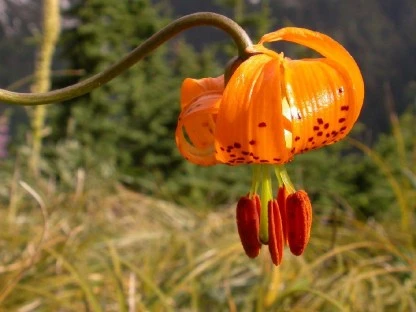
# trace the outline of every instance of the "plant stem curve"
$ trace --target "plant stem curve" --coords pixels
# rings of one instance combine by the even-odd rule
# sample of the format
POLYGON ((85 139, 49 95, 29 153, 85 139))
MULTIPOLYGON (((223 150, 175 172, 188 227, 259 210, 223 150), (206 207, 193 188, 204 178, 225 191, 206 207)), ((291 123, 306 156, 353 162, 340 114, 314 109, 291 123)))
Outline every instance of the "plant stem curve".
POLYGON ((196 26, 212 26, 222 30, 231 36, 237 46, 239 57, 243 58, 247 58, 248 54, 245 49, 252 44, 251 40, 247 34, 237 23, 225 16, 216 13, 208 12, 199 12, 184 16, 172 22, 153 35, 120 60, 103 71, 75 84, 59 89, 47 92, 39 93, 21 93, 0 89, 0 102, 4 102, 16 105, 32 106, 64 101, 83 95, 103 85, 116 77, 134 65, 158 47, 181 32, 196 26))

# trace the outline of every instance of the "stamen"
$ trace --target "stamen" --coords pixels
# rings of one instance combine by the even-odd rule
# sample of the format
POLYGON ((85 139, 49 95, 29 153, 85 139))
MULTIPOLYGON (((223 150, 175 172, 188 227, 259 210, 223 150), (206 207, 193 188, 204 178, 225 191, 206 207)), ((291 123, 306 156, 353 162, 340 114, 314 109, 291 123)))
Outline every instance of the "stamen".
POLYGON ((282 222, 282 229, 284 241, 286 245, 288 241, 288 236, 287 215, 287 211, 286 202, 288 195, 289 195, 285 186, 284 185, 279 187, 278 191, 277 200, 281 218, 282 222))
POLYGON ((288 233, 288 241, 291 252, 295 255, 298 256, 302 254, 309 241, 312 222, 312 209, 310 201, 308 196, 306 192, 301 190, 289 195, 286 202, 287 221, 288 233))
POLYGON ((251 199, 247 196, 241 197, 237 204, 236 213, 236 218, 238 231, 242 245, 248 257, 253 258, 257 257, 260 251, 261 245, 258 238, 259 236, 259 216, 258 211, 259 209, 258 204, 259 202, 257 194, 251 199))
POLYGON ((269 240, 268 244, 269 250, 273 263, 277 266, 281 263, 283 255, 284 238, 282 230, 282 221, 277 200, 272 200, 268 202, 268 211, 269 221, 268 226, 269 240))

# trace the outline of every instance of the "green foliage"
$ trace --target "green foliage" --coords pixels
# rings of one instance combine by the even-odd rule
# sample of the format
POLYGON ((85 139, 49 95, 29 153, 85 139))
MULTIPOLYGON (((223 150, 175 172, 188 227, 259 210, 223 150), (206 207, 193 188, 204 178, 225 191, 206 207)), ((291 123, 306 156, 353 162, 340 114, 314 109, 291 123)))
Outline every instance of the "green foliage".
MULTIPOLYGON (((185 162, 177 151, 174 140, 174 133, 179 112, 179 91, 182 80, 186 77, 196 78, 220 75, 222 71, 215 61, 220 50, 218 45, 207 46, 199 53, 182 39, 171 42, 170 49, 160 48, 126 73, 90 94, 71 101, 64 106, 53 107, 54 113, 50 118, 53 128, 47 153, 48 165, 45 171, 51 175, 57 175, 60 180, 69 183, 68 172, 83 168, 88 172, 100 175, 106 179, 118 180, 138 190, 198 207, 207 207, 231 201, 248 191, 250 174, 246 168, 235 169, 231 175, 222 168, 199 168, 185 162)), ((123 2, 112 0, 94 0, 83 3, 67 14, 78 18, 79 26, 63 34, 63 55, 68 59, 70 68, 80 68, 89 73, 95 73, 105 68, 139 44, 169 21, 161 16, 163 12, 153 7, 146 0, 123 2)), ((266 5, 262 12, 248 15, 252 29, 264 28, 268 13, 266 5)), ((235 54, 235 48, 230 41, 227 45, 231 56, 235 54)))
POLYGON ((337 208, 334 215, 315 213, 311 241, 304 255, 297 258, 285 250, 283 263, 277 268, 272 265, 267 250, 263 249, 260 256, 254 260, 246 257, 236 232, 233 207, 227 207, 218 212, 200 213, 120 188, 112 194, 89 186, 90 177, 86 176, 85 188, 79 192, 53 193, 33 183, 31 195, 20 187, 14 195, 14 201, 18 203, 18 219, 7 218, 8 208, 2 205, 0 211, 1 240, 0 261, 0 309, 6 311, 142 311, 220 311, 224 310, 245 311, 412 311, 416 304, 415 248, 405 244, 409 234, 400 230, 396 222, 363 222, 337 208))
MULTIPOLYGON (((333 146, 298 156, 287 168, 297 187, 306 189, 312 196, 314 216, 311 243, 303 257, 291 257, 287 251, 283 264, 275 270, 265 252, 257 260, 250 260, 244 254, 235 229, 234 201, 249 190, 251 172, 248 166, 235 167, 221 166, 202 168, 182 160, 173 142, 179 103, 179 86, 184 77, 214 76, 223 73, 216 61, 220 47, 206 46, 201 53, 181 39, 147 57, 144 61, 108 85, 65 105, 50 107, 55 111, 50 119, 53 129, 49 137, 47 154, 42 164, 44 176, 35 180, 26 176, 27 147, 21 146, 17 158, 1 162, 0 217, 0 311, 56 310, 75 311, 174 311, 178 310, 285 311, 410 311, 416 309, 414 232, 408 229, 413 225, 416 194, 416 88, 414 82, 406 82, 402 97, 410 107, 400 118, 390 111, 391 132, 383 134, 371 147, 351 138, 333 146), (215 207, 215 211, 197 211, 154 199, 157 195, 193 208, 215 207), (119 187, 117 181, 143 192, 151 193, 153 198, 119 187)), ((79 18, 79 25, 66 33, 62 50, 71 68, 83 68, 89 73, 99 72, 145 39, 167 22, 160 10, 147 1, 90 0, 82 2, 71 14, 79 18)), ((265 32, 270 14, 267 1, 262 2, 263 13, 250 12, 241 1, 217 1, 233 9, 235 16, 257 36, 265 32)), ((310 13, 318 20, 320 9, 336 9, 340 1, 310 1, 319 5, 310 13)), ((388 24, 367 28, 379 34, 392 25, 388 24)), ((366 128, 356 128, 354 135, 364 141, 366 128)), ((231 55, 231 45, 224 48, 231 55)), ((337 21, 332 15, 328 20, 337 21)))
MULTIPOLYGON (((56 140, 64 137, 77 139, 83 147, 83 167, 92 168, 102 161, 115 169, 119 166, 123 168, 130 165, 135 161, 144 161, 144 152, 149 146, 149 142, 155 142, 154 136, 162 136, 168 141, 167 135, 169 125, 168 116, 174 108, 167 104, 172 97, 171 92, 176 83, 171 79, 171 74, 163 60, 165 51, 157 51, 140 64, 111 83, 88 95, 70 102, 64 107, 58 107, 54 120, 56 120, 53 134, 56 140)), ((157 11, 149 6, 148 1, 130 1, 126 2, 102 0, 94 0, 79 4, 72 13, 79 18, 79 26, 64 33, 64 55, 69 59, 71 67, 84 69, 89 73, 97 73, 110 65, 154 33, 166 22, 157 15, 157 11)), ((154 145, 153 149, 159 148, 159 156, 172 153, 162 139, 159 145, 154 145)))
MULTIPOLYGON (((142 190, 158 192, 149 181, 167 182, 184 160, 179 156, 174 141, 174 131, 179 110, 179 92, 181 81, 187 76, 199 77, 215 74, 217 67, 209 49, 199 54, 183 41, 174 41, 171 51, 163 47, 154 52, 143 61, 110 83, 87 95, 71 101, 64 106, 54 107, 54 115, 51 119, 53 130, 50 142, 63 146, 77 142, 79 149, 73 169, 81 167, 107 178, 117 176, 126 183, 142 190)), ((141 43, 168 22, 157 7, 153 7, 148 0, 127 1, 107 0, 94 0, 82 3, 68 14, 78 18, 78 26, 63 34, 63 54, 69 61, 70 68, 83 68, 87 73, 96 73, 104 69, 141 43)), ((56 169, 55 162, 59 161, 54 147, 49 153, 52 174, 56 169)))
MULTIPOLYGON (((60 180, 70 185, 72 173, 81 168, 90 174, 100 176, 111 183, 118 180, 135 189, 190 206, 201 208, 216 206, 233 201, 248 191, 251 175, 249 168, 216 166, 212 168, 201 168, 185 162, 179 155, 174 142, 174 132, 179 109, 179 90, 181 82, 185 77, 203 77, 220 75, 222 71, 216 60, 219 54, 232 55, 236 50, 230 43, 206 45, 200 53, 181 39, 171 42, 168 48, 159 49, 133 68, 107 85, 66 105, 52 107, 55 113, 52 117, 53 129, 44 169, 51 175, 57 175, 60 180)), ((289 167, 295 184, 306 189, 312 196, 317 208, 327 214, 331 213, 334 204, 365 219, 370 216, 379 217, 388 211, 396 211, 399 216, 400 207, 390 181, 376 163, 345 141, 333 146, 297 157, 289 167)), ((90 74, 102 70, 142 42, 167 22, 168 18, 161 18, 163 11, 146 0, 123 2, 112 0, 94 0, 82 3, 68 14, 79 18, 79 26, 65 33, 62 50, 72 68, 81 68, 90 74)), ((232 9, 234 18, 248 29, 251 34, 257 37, 272 29, 271 4, 265 0, 255 11, 243 1, 216 1, 223 9, 232 9)), ((389 142, 387 149, 383 136, 373 151, 389 163, 391 158, 393 174, 403 176, 403 169, 395 159, 395 137, 387 136, 389 142)), ((291 54, 306 56, 308 52, 295 46, 291 54)), ((410 83, 407 94, 411 102, 414 98, 414 89, 410 83)), ((407 139, 406 155, 415 144, 407 139)))

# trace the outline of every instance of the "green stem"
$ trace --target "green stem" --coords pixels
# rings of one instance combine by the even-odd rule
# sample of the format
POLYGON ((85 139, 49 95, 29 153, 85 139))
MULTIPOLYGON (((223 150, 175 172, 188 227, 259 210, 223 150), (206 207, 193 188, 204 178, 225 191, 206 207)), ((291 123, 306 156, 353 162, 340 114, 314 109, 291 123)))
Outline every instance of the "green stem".
POLYGON ((260 179, 261 181, 262 174, 261 165, 259 166, 255 165, 251 167, 253 168, 252 183, 249 195, 250 199, 251 198, 256 194, 257 194, 259 183, 260 179))
POLYGON ((283 183, 286 187, 290 195, 291 194, 296 192, 296 190, 290 179, 288 174, 285 168, 283 167, 281 167, 280 170, 280 175, 282 179, 283 183))
POLYGON ((268 204, 270 200, 272 200, 273 195, 272 190, 271 179, 268 165, 261 165, 262 174, 261 183, 261 192, 260 199, 261 203, 260 218, 260 230, 259 237, 260 235, 260 240, 263 244, 267 244, 269 239, 268 236, 268 204))
POLYGON ((246 48, 252 44, 250 39, 244 30, 236 23, 232 20, 222 15, 208 12, 198 13, 187 15, 174 21, 152 36, 119 61, 105 70, 91 77, 73 85, 60 89, 43 93, 18 93, 0 89, 0 101, 18 105, 39 105, 68 100, 83 95, 108 82, 135 64, 166 41, 183 31, 196 26, 200 26, 209 25, 221 29, 230 35, 237 45, 239 57, 247 58, 246 48))

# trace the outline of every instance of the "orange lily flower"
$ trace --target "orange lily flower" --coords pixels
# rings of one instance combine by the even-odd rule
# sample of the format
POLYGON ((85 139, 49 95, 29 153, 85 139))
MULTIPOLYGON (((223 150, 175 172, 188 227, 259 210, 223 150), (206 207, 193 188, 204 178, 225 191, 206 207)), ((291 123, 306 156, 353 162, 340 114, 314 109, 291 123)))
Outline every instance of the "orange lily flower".
POLYGON ((248 195, 241 198, 237 207, 237 225, 243 246, 249 258, 257 256, 262 243, 268 245, 273 262, 278 265, 282 258, 284 245, 288 244, 293 254, 298 255, 302 254, 309 240, 312 217, 311 205, 307 193, 301 190, 296 191, 282 165, 292 160, 294 156, 338 141, 347 135, 358 118, 364 100, 364 84, 359 68, 350 54, 338 43, 326 35, 305 29, 289 27, 264 35, 258 44, 247 48, 252 55, 235 70, 224 89, 224 77, 184 80, 181 93, 181 111, 176 132, 176 143, 181 153, 187 160, 200 165, 226 164, 230 165, 253 164, 253 184, 248 195), (293 60, 264 47, 264 43, 284 40, 303 45, 321 54, 322 58, 293 60), (274 171, 279 185, 277 199, 273 199, 270 171, 274 171), (261 185, 260 197, 256 194, 261 185), (253 238, 258 237, 258 245, 253 238))

